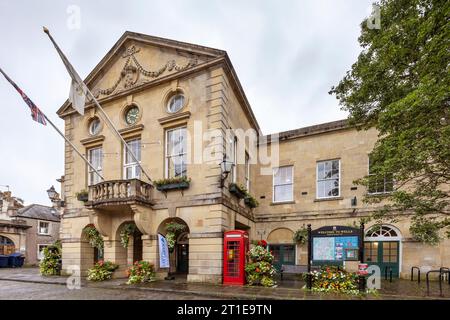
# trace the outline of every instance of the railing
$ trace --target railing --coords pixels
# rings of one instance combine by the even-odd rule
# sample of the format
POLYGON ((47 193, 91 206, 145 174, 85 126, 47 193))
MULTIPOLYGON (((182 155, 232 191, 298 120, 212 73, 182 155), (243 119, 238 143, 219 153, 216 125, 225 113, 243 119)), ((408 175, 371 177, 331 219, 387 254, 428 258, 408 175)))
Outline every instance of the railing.
POLYGON ((104 181, 96 184, 89 187, 88 205, 105 204, 109 203, 124 202, 137 201, 147 203, 151 203, 153 192, 153 186, 138 179, 131 179, 129 180, 116 180, 104 181))

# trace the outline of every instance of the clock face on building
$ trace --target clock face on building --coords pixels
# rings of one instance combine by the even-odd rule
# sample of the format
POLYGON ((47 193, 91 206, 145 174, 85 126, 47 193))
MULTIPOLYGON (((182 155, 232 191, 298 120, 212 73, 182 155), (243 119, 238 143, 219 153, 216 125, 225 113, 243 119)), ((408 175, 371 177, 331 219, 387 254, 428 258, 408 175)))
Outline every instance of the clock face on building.
POLYGON ((127 124, 131 125, 136 123, 138 119, 139 113, 139 109, 136 107, 132 107, 126 112, 125 119, 127 123, 127 124))

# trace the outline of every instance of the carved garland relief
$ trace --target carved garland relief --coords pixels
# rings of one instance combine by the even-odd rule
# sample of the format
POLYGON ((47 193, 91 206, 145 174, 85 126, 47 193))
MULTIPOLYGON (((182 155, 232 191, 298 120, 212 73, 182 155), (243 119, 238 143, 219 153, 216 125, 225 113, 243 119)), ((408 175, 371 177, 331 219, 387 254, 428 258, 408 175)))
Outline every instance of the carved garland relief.
POLYGON ((186 64, 181 66, 177 64, 175 60, 170 60, 158 69, 154 71, 148 71, 141 65, 135 56, 141 49, 134 46, 130 46, 121 57, 126 60, 126 61, 120 73, 119 77, 111 87, 103 89, 99 88, 94 90, 94 95, 97 99, 100 95, 107 96, 116 93, 116 94, 126 90, 149 82, 158 77, 167 71, 169 72, 174 70, 179 71, 185 70, 198 64, 198 59, 195 57, 190 58, 186 64))

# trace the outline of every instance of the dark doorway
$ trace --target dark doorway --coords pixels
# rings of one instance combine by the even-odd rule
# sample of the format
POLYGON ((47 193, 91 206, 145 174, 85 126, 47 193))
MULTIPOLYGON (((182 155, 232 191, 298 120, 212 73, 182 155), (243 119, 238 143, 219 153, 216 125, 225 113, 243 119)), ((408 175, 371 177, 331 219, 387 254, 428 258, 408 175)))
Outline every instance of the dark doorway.
POLYGON ((180 273, 188 273, 189 253, 189 245, 187 244, 178 244, 177 247, 177 272, 180 273))
POLYGON ((282 265, 294 265, 295 263, 295 245, 291 244, 269 244, 269 249, 272 253, 274 257, 274 263, 273 261, 274 267, 278 270, 276 271, 280 271, 282 265))
POLYGON ((133 262, 140 261, 142 260, 142 252, 143 248, 142 239, 142 234, 136 227, 136 229, 133 235, 133 262))

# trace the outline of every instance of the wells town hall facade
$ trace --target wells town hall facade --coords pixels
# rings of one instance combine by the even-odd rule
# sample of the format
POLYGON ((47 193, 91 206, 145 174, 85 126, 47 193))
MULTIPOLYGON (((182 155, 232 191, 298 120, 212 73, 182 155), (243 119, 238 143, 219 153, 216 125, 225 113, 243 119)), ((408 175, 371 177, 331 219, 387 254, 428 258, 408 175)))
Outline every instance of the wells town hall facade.
MULTIPOLYGON (((377 130, 357 131, 342 120, 279 133, 279 144, 263 136, 234 69, 225 51, 130 32, 126 32, 89 75, 85 81, 138 159, 127 155, 121 142, 92 103, 87 103, 84 116, 77 113, 67 101, 57 112, 65 122, 65 135, 88 157, 105 179, 100 179, 67 144, 65 150, 65 170, 62 191, 66 202, 62 220, 63 272, 70 273, 74 266, 80 266, 83 275, 93 265, 97 255, 85 234, 86 226, 94 226, 104 238, 104 259, 120 264, 118 276, 134 261, 143 259, 154 263, 159 278, 166 276, 169 270, 159 267, 158 233, 165 235, 167 223, 173 221, 185 226, 170 257, 172 271, 187 274, 187 281, 220 283, 222 279, 224 231, 237 229, 247 230, 250 240, 266 239, 279 264, 307 264, 306 246, 294 243, 293 233, 310 223, 314 229, 324 226, 344 225, 349 226, 370 215, 376 208, 361 202, 366 191, 363 187, 354 185, 353 181, 366 175, 370 171, 368 157, 377 139, 377 130), (145 172, 154 180, 185 176, 189 178, 181 190, 159 191, 143 173, 135 160, 139 161, 145 172), (253 209, 229 189, 232 182, 245 187, 260 204, 253 209), (126 249, 120 242, 120 230, 131 223, 137 227, 126 249), (259 141, 226 135, 231 130, 255 131, 259 141), (236 164, 225 179, 220 164, 225 153, 225 158, 236 164), (277 153, 277 161, 262 164, 260 156, 264 147, 268 155, 277 153), (80 201, 77 195, 83 190, 90 192, 87 201, 80 201), (203 138, 220 132, 219 139, 203 138), (194 154, 198 151, 202 154, 199 161, 194 154), (216 158, 205 157, 212 153, 216 158)), ((396 276, 408 276, 411 266, 437 266, 450 264, 449 241, 445 240, 438 246, 430 246, 414 241, 409 232, 409 216, 401 216, 396 224, 365 225, 365 259, 375 264, 392 267, 396 276)), ((382 193, 392 191, 392 182, 387 180, 372 193, 382 193)), ((274 112, 282 112, 282 106, 274 106, 274 112)))

